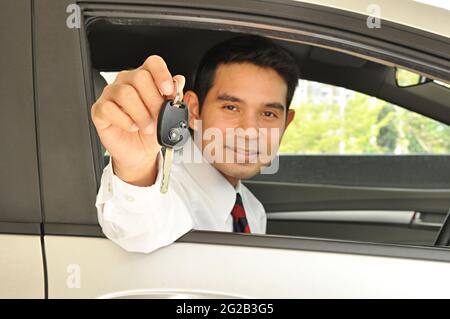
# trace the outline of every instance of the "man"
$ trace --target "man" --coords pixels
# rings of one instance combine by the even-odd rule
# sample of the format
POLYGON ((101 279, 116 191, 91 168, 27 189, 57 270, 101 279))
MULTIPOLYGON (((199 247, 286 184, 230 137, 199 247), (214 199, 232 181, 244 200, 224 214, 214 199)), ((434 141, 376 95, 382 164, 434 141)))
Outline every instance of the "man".
POLYGON ((243 36, 222 42, 209 50, 203 58, 196 72, 194 90, 184 92, 184 100, 189 110, 189 126, 198 138, 191 139, 183 148, 183 153, 200 154, 203 161, 199 162, 184 157, 172 166, 169 189, 165 194, 160 193, 162 157, 156 134, 157 117, 164 100, 176 96, 174 80, 183 88, 186 80, 180 74, 172 77, 163 59, 157 56, 150 56, 143 65, 133 71, 121 71, 114 82, 106 87, 91 109, 92 118, 102 143, 111 155, 111 161, 104 169, 96 203, 99 221, 106 236, 128 251, 148 253, 173 242, 191 229, 229 231, 264 234, 266 230, 266 216, 263 206, 239 180, 252 177, 268 166, 276 151, 273 145, 278 144, 284 131, 294 117, 294 111, 288 109, 298 82, 298 71, 295 61, 290 54, 267 39, 256 36, 243 36))

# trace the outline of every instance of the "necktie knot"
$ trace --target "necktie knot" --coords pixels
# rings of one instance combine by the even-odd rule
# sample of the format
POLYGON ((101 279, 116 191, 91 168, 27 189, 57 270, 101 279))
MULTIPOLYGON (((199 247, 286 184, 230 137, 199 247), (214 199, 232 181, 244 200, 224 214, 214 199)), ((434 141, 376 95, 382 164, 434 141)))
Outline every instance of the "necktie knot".
POLYGON ((236 193, 236 200, 232 210, 231 214, 233 218, 233 231, 236 232, 250 233, 250 229, 247 221, 244 207, 242 201, 242 199, 239 193, 236 193))

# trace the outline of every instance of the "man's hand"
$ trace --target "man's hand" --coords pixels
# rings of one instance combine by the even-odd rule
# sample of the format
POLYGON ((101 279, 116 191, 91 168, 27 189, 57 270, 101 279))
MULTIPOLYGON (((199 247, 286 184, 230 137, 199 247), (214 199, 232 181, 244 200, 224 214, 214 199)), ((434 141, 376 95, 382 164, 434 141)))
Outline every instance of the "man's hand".
POLYGON ((139 68, 129 71, 121 71, 113 83, 106 86, 101 95, 91 108, 92 119, 102 143, 109 152, 113 161, 114 173, 121 179, 129 183, 139 186, 148 186, 153 185, 156 177, 157 167, 156 159, 161 147, 157 141, 156 132, 157 120, 160 109, 166 98, 174 98, 176 94, 175 89, 174 78, 181 90, 185 84, 185 78, 181 75, 172 76, 164 60, 160 56, 152 55, 139 68))

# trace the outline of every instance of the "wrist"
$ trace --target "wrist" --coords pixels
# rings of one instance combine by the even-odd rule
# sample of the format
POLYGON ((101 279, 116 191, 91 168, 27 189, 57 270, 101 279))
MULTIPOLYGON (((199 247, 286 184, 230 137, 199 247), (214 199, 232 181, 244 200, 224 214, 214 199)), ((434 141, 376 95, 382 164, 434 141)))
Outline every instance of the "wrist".
POLYGON ((125 166, 118 164, 112 157, 112 163, 113 174, 115 175, 123 181, 131 185, 145 187, 150 186, 154 184, 156 179, 158 164, 157 166, 158 153, 155 156, 144 159, 141 164, 133 166, 125 166))

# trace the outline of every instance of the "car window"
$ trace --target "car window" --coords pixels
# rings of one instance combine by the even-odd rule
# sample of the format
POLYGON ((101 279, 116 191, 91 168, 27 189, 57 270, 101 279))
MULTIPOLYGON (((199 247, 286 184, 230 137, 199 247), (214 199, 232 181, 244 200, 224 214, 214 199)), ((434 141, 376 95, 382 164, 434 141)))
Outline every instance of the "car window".
MULTIPOLYGON (((274 235, 347 240, 363 242, 389 243, 432 246, 450 207, 449 200, 445 200, 450 183, 443 170, 449 167, 450 143, 450 126, 408 109, 409 105, 398 105, 377 97, 379 85, 384 85, 396 93, 383 97, 388 100, 394 97, 401 101, 410 100, 408 89, 398 92, 393 76, 391 80, 386 77, 394 69, 391 64, 383 64, 312 45, 298 44, 296 48, 290 43, 292 51, 296 53, 304 70, 290 107, 297 113, 294 120, 286 131, 280 147, 280 168, 275 174, 256 176, 244 183, 265 208, 267 217, 267 235, 274 235), (373 76, 372 80, 362 81, 363 76, 373 76), (339 86, 324 83, 342 83, 339 86)), ((98 54, 103 48, 91 46, 93 66, 109 84, 113 82, 119 70, 131 68, 147 57, 150 52, 166 57, 170 69, 187 76, 187 90, 195 68, 195 59, 191 58, 189 64, 166 48, 142 48, 126 58, 118 53, 113 60, 110 55, 98 54)), ((122 35, 123 40, 144 44, 138 33, 129 33, 133 41, 122 35)), ((105 166, 109 160, 109 153, 101 146, 105 166)), ((421 96, 423 100, 433 102, 435 109, 442 106, 434 100, 421 96)), ((428 88, 433 93, 442 86, 432 83, 428 88)), ((438 96, 447 96, 446 92, 438 91, 438 96)), ((150 31, 142 28, 142 34, 150 31)))
MULTIPOLYGON (((297 113, 294 121, 287 130, 280 148, 280 155, 297 155, 300 162, 306 155, 347 155, 351 154, 372 155, 450 154, 450 127, 437 121, 374 97, 341 87, 300 79, 290 107, 297 113)), ((364 202, 360 209, 341 209, 333 210, 327 209, 275 211, 267 208, 267 234, 276 235, 290 235, 303 237, 335 239, 368 242, 407 244, 432 246, 446 216, 446 211, 432 211, 381 209, 364 209, 364 202)), ((99 72, 108 83, 112 83, 118 72, 99 72)), ((109 159, 109 153, 103 149, 105 164, 109 159)))
POLYGON ((296 115, 293 121, 286 131, 280 149, 280 154, 337 154, 341 155, 354 154, 393 154, 398 155, 421 154, 450 154, 450 126, 444 124, 393 104, 371 96, 341 87, 305 80, 300 80, 290 107, 295 110, 296 115))

